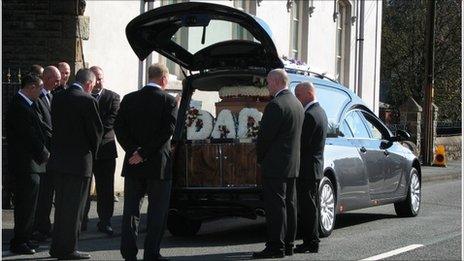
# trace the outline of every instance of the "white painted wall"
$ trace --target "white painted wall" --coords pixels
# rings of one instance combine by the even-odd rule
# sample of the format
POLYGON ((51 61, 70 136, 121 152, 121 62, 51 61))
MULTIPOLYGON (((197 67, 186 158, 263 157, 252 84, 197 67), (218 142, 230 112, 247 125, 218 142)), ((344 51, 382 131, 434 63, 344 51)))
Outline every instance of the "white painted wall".
MULTIPOLYGON (((124 0, 93 0, 88 2, 85 15, 90 16, 90 39, 84 42, 84 53, 86 61, 90 65, 98 65, 102 67, 105 73, 106 87, 117 92, 122 96, 139 88, 144 82, 146 63, 157 63, 160 59, 158 54, 154 53, 140 70, 138 59, 130 47, 125 36, 125 28, 128 22, 141 13, 141 7, 142 1, 124 0), (140 73, 144 75, 140 78, 140 73)), ((308 64, 320 71, 324 71, 331 75, 335 75, 336 31, 336 24, 333 20, 333 1, 314 1, 315 10, 309 19, 308 42, 308 64)), ((378 112, 380 63, 381 18, 382 6, 380 1, 365 1, 365 20, 363 82, 362 98, 374 112, 378 112)), ((256 15, 268 23, 273 32, 273 36, 279 55, 288 55, 290 47, 290 14, 287 10, 285 1, 263 0, 256 9, 256 15)), ((356 85, 355 78, 356 22, 351 25, 350 54, 350 65, 349 88, 353 90, 356 85)), ((205 94, 198 91, 192 98, 203 101, 204 108, 214 113, 214 103, 220 100, 216 94, 205 94)), ((116 177, 120 176, 124 152, 119 148, 119 157, 117 162, 116 177)), ((233 1, 217 0, 206 2, 233 6, 233 1)), ((122 178, 116 178, 115 190, 122 191, 123 186, 122 178)), ((189 39, 191 47, 196 44, 193 34, 189 39)), ((353 15, 356 15, 354 1, 350 0, 353 15)), ((150 5, 154 8, 158 7, 161 1, 156 1, 150 5)), ((207 35, 207 40, 214 40, 214 36, 207 35)), ((146 3, 143 10, 152 9, 146 3)))
MULTIPOLYGON (((87 1, 85 15, 90 17, 90 31, 89 40, 83 42, 84 55, 85 60, 90 66, 97 65, 103 68, 105 76, 105 87, 116 92, 121 95, 121 99, 127 93, 137 90, 138 82, 139 63, 137 57, 130 47, 125 35, 125 27, 131 19, 140 14, 140 1, 106 1, 108 0, 98 1, 94 0, 92 1, 87 1)), ((123 191, 123 178, 120 177, 124 152, 118 144, 118 156, 115 174, 115 191, 123 191)))

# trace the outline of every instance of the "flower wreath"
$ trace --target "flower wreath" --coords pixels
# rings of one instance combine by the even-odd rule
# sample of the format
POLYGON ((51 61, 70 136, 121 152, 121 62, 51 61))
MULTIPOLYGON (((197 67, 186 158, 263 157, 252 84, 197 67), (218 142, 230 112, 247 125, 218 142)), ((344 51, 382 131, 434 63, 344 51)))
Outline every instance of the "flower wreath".
POLYGON ((259 121, 260 123, 262 117, 262 113, 260 112, 255 108, 244 108, 240 111, 238 121, 238 138, 253 138, 257 136, 259 128, 259 121))
POLYGON ((187 132, 187 140, 201 140, 209 138, 213 128, 213 117, 208 111, 200 110, 193 108, 187 112, 186 124, 187 132))
POLYGON ((219 114, 213 130, 211 136, 216 139, 227 139, 225 138, 231 139, 236 138, 235 122, 232 114, 230 110, 224 109, 219 114))

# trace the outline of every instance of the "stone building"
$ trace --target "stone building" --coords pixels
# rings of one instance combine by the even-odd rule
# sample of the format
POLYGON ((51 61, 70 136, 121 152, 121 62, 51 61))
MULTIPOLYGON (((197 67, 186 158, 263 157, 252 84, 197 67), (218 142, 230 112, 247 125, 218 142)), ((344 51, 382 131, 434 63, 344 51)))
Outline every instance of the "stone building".
MULTIPOLYGON (((172 73, 172 88, 179 88, 179 82, 183 77, 179 67, 165 58, 155 53, 149 56, 146 61, 139 61, 127 42, 124 29, 129 21, 140 14, 163 5, 172 4, 182 0, 9 0, 3 2, 3 24, 2 61, 4 76, 8 67, 14 72, 26 70, 32 64, 36 63, 44 65, 55 64, 60 61, 67 61, 75 72, 83 66, 100 65, 105 71, 106 87, 117 92, 122 96, 144 85, 146 78, 146 66, 155 62, 165 62, 172 73)), ((269 25, 279 54, 306 62, 312 70, 330 75, 358 94, 374 112, 378 112, 379 102, 380 55, 382 13, 382 1, 349 0, 217 0, 208 2, 235 7, 260 18, 269 25)), ((201 95, 195 99, 204 101, 206 106, 218 96, 201 95)), ((116 190, 122 190, 122 179, 116 178, 116 190)), ((178 41, 182 42, 189 41, 189 35, 180 35, 178 41)), ((122 157, 118 159, 116 175, 120 174, 122 157)), ((232 34, 242 33, 229 27, 225 32, 232 34)), ((124 155, 120 149, 119 155, 124 155)))

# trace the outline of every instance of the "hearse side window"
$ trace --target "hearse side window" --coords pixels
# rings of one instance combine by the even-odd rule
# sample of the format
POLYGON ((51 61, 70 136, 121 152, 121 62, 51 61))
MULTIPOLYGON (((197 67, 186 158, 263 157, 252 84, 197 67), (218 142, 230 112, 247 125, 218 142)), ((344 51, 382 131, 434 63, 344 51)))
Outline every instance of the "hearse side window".
POLYGON ((317 92, 317 98, 320 104, 326 112, 329 123, 334 123, 338 122, 338 120, 342 111, 346 104, 350 99, 348 95, 344 92, 336 89, 315 84, 317 92))
POLYGON ((362 119, 358 113, 356 112, 358 111, 353 111, 348 113, 346 117, 346 121, 353 134, 354 138, 365 138, 369 139, 370 137, 369 133, 362 119))
POLYGON ((343 120, 341 124, 340 123, 339 131, 342 136, 346 138, 352 138, 353 136, 353 135, 350 129, 349 128, 347 123, 346 120, 343 120))
POLYGON ((364 117, 367 127, 370 131, 373 139, 382 139, 389 136, 389 131, 384 127, 382 125, 379 121, 372 116, 367 113, 363 112, 361 112, 364 117))

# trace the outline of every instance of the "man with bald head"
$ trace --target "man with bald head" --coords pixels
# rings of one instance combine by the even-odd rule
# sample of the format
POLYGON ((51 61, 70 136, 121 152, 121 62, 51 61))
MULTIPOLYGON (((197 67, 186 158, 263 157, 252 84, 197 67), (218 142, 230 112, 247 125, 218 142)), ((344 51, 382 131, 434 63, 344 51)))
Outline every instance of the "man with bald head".
MULTIPOLYGON (((40 180, 41 178, 38 201, 38 207, 37 207, 33 238, 41 243, 51 236, 51 226, 50 215, 52 206, 54 186, 53 185, 53 178, 50 173, 45 172, 40 174, 40 180)), ((36 107, 35 107, 39 115, 43 133, 45 134, 46 143, 47 149, 50 149, 52 132, 51 109, 51 105, 53 98, 53 94, 51 93, 59 84, 61 77, 59 70, 53 66, 47 66, 43 71, 43 83, 40 96, 36 107)))
MULTIPOLYGON (((104 81, 104 74, 102 68, 94 66, 89 69, 95 74, 96 79, 96 83, 92 91, 91 95, 97 100, 99 108, 99 114, 103 125, 104 131, 102 140, 99 146, 97 157, 93 164, 93 173, 95 180, 97 195, 97 210, 99 221, 97 224, 97 229, 102 232, 112 236, 113 230, 111 226, 111 219, 113 215, 114 205, 114 175, 116 163, 117 152, 113 127, 115 119, 119 109, 120 97, 117 93, 105 88, 104 81)), ((81 230, 87 230, 88 214, 90 207, 90 199, 88 199, 81 228, 81 230)))
POLYGON ((292 255, 297 226, 296 197, 296 179, 298 175, 300 163, 300 140, 303 121, 303 108, 296 98, 288 89, 288 75, 283 69, 274 69, 267 76, 268 89, 273 98, 266 106, 260 125, 256 146, 258 162, 261 166, 263 193, 266 213, 267 237, 266 247, 263 251, 253 253, 253 258, 280 258, 286 255, 292 255))
POLYGON ((318 220, 317 193, 318 184, 323 175, 323 155, 328 124, 327 116, 323 108, 319 104, 317 100, 316 90, 312 83, 308 82, 304 82, 297 85, 295 89, 295 95, 304 107, 305 112, 301 138, 300 167, 300 172, 297 181, 297 194, 301 220, 304 220, 301 225, 303 240, 303 244, 299 245, 295 248, 295 253, 303 253, 307 252, 314 253, 318 253, 319 243, 318 220))
POLYGON ((52 240, 50 248, 50 255, 55 258, 71 260, 82 259, 89 259, 91 255, 77 251, 77 245, 80 227, 82 220, 92 173, 92 167, 101 139, 103 128, 98 112, 98 103, 90 94, 95 84, 95 75, 88 69, 80 69, 76 75, 76 82, 61 93, 56 96, 52 104, 52 113, 53 133, 51 145, 51 155, 47 167, 47 172, 53 173, 55 189, 55 210, 52 240))
POLYGON ((68 88, 67 82, 68 82, 70 75, 70 67, 68 63, 64 62, 60 62, 59 64, 58 62, 58 69, 60 73, 61 77, 61 79, 59 83, 59 86, 52 92, 55 94, 60 92, 68 88))

